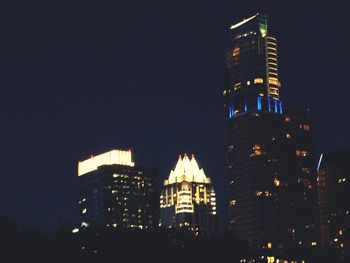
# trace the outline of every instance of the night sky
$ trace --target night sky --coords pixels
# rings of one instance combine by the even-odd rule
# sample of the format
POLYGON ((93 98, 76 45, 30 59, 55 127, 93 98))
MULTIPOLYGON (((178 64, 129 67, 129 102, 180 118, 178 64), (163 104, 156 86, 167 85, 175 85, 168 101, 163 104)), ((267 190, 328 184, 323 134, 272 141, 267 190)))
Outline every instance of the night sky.
POLYGON ((194 153, 199 163, 213 180, 219 199, 220 212, 224 214, 225 177, 224 166, 224 133, 223 84, 224 58, 229 26, 258 12, 269 15, 270 34, 278 38, 280 71, 284 105, 297 109, 311 107, 317 154, 323 151, 350 146, 349 93, 349 48, 348 9, 344 6, 314 1, 295 1, 290 5, 284 1, 273 2, 268 1, 217 1, 129 1, 111 6, 96 6, 85 3, 64 5, 20 4, 1 8, 0 23, 0 135, 0 213, 34 225, 47 232, 65 222, 73 221, 77 214, 77 162, 93 154, 98 154, 113 148, 132 149, 136 164, 158 168, 162 180, 169 175, 181 153, 194 153))

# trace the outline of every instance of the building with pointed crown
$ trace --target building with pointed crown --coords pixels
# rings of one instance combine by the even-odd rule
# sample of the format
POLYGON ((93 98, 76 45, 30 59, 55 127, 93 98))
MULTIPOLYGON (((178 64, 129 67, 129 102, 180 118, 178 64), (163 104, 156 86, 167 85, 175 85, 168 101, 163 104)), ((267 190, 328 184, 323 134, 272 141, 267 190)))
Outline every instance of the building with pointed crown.
POLYGON ((175 228, 186 229, 196 234, 212 234, 217 230, 216 199, 215 193, 210 178, 205 175, 204 170, 200 168, 194 156, 194 154, 189 158, 185 153, 183 157, 180 155, 174 170, 171 171, 168 179, 164 181, 163 189, 161 193, 160 200, 161 214, 160 225, 169 228, 175 228))

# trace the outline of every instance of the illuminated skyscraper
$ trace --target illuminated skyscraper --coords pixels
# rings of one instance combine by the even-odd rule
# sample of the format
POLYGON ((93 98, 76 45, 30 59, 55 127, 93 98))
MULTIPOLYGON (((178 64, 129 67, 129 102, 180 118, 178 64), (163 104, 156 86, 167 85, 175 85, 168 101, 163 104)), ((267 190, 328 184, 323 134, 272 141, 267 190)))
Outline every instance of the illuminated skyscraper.
POLYGON ((158 183, 157 172, 152 169, 136 167, 132 161, 131 151, 113 150, 87 159, 78 163, 79 201, 80 216, 79 221, 82 228, 90 226, 99 227, 112 227, 139 228, 141 229, 155 227, 158 223, 159 214, 158 197, 158 183))
POLYGON ((320 210, 321 240, 324 246, 330 246, 337 249, 344 262, 349 262, 350 258, 350 207, 349 203, 350 197, 350 177, 349 173, 350 169, 350 148, 338 151, 322 154, 318 166, 318 186, 320 210))
POLYGON ((170 228, 180 228, 187 229, 195 234, 199 233, 206 234, 212 234, 217 230, 216 199, 215 193, 210 178, 205 175, 203 169, 200 169, 193 155, 192 154, 191 160, 186 154, 182 157, 180 155, 177 163, 175 169, 171 171, 168 179, 164 181, 164 185, 160 199, 161 214, 160 223, 163 226, 170 228))
POLYGON ((227 51, 226 62, 226 83, 224 93, 228 99, 226 107, 230 116, 236 115, 249 110, 265 108, 270 111, 282 112, 282 104, 280 100, 280 89, 281 85, 278 73, 278 66, 277 43, 276 39, 268 34, 268 20, 267 16, 257 14, 230 27, 230 45, 227 51))
POLYGON ((296 249, 306 246, 314 246, 318 244, 316 171, 314 163, 313 150, 313 139, 308 111, 299 112, 283 109, 279 90, 281 86, 278 74, 277 40, 270 35, 266 16, 257 14, 230 27, 230 42, 228 47, 225 67, 226 71, 226 79, 223 93, 225 98, 226 143, 226 164, 229 187, 229 227, 241 237, 249 242, 252 247, 283 259, 283 254, 286 250, 296 249))

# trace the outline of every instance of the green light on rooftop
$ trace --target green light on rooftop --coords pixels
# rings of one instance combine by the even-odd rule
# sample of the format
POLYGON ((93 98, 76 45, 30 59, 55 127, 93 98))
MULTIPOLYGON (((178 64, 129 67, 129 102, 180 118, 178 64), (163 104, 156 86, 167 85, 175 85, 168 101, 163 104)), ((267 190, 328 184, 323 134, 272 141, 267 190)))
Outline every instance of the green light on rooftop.
POLYGON ((261 36, 264 37, 267 35, 267 26, 268 25, 259 23, 259 28, 261 36))

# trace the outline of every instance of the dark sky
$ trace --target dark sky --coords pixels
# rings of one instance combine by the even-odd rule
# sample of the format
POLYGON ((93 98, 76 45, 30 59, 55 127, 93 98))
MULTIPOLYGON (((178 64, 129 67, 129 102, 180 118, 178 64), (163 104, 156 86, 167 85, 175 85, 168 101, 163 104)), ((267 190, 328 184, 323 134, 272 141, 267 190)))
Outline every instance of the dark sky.
POLYGON ((317 152, 350 146, 349 101, 349 46, 348 12, 345 6, 314 1, 202 1, 129 1, 111 6, 93 5, 85 3, 55 6, 30 3, 1 7, 0 24, 0 180, 0 213, 36 225, 45 230, 50 230, 65 221, 72 221, 76 215, 77 162, 93 153, 98 153, 115 148, 133 149, 135 164, 157 167, 163 180, 168 175, 181 152, 194 153, 207 174, 213 179, 223 211, 224 184, 223 143, 224 126, 223 113, 223 65, 228 26, 252 15, 259 11, 270 16, 270 33, 278 38, 280 71, 284 104, 296 108, 311 107, 317 152))

